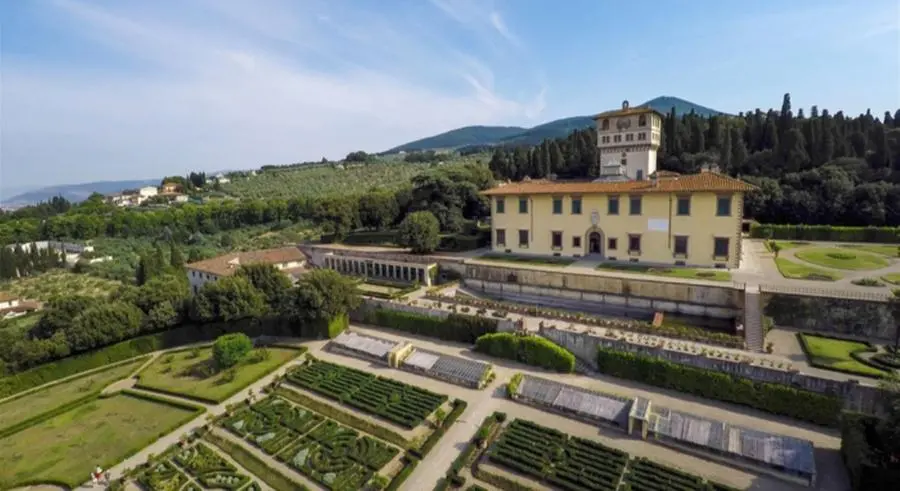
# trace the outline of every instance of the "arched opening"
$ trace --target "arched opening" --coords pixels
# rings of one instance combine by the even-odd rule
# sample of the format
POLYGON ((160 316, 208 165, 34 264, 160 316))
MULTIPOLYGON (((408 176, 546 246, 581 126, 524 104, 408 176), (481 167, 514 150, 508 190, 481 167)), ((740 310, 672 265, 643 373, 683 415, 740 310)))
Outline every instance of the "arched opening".
POLYGON ((589 233, 588 238, 588 254, 593 255, 598 255, 602 254, 602 234, 596 231, 594 231, 589 233))

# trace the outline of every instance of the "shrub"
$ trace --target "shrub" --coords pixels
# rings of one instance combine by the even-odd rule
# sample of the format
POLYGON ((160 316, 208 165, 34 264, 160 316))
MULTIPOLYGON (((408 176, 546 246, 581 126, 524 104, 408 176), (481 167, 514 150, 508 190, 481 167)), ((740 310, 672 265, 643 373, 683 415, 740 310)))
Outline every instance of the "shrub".
POLYGON ((481 317, 458 314, 451 314, 444 319, 423 314, 378 308, 364 312, 361 322, 369 324, 397 329, 402 331, 448 341, 455 341, 473 345, 481 335, 497 332, 497 321, 481 317))
POLYGON ((713 399, 743 405, 764 411, 824 425, 837 425, 843 404, 841 399, 836 396, 815 393, 779 384, 755 381, 721 372, 683 365, 647 355, 628 353, 599 347, 597 357, 599 371, 613 376, 713 399))
POLYGON ((513 376, 507 386, 507 396, 511 397, 518 393, 518 388, 524 376, 522 373, 517 373, 513 375, 513 376))
POLYGON ((762 224, 753 223, 750 228, 751 237, 756 238, 786 240, 819 241, 862 242, 895 243, 900 243, 900 227, 852 227, 821 225, 762 224))
POLYGON ((851 281, 851 283, 856 285, 863 286, 867 286, 878 287, 883 284, 877 279, 873 278, 862 278, 856 279, 851 281))
POLYGON ((475 351, 498 357, 512 360, 531 365, 568 373, 574 372, 575 356, 563 348, 544 338, 532 335, 522 336, 511 333, 493 333, 483 335, 476 340, 475 351))
POLYGON ((253 342, 246 334, 240 333, 234 333, 218 337, 213 345, 213 358, 219 368, 227 368, 232 367, 241 361, 253 348, 253 342))

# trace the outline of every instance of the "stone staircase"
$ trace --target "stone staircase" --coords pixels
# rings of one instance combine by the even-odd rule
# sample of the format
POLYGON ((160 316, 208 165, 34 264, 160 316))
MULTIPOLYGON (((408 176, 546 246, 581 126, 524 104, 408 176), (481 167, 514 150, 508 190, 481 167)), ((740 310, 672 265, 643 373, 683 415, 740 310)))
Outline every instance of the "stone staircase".
POLYGON ((748 284, 745 288, 744 311, 744 323, 745 341, 747 349, 754 352, 762 352, 764 347, 765 337, 760 305, 761 301, 759 286, 748 284))

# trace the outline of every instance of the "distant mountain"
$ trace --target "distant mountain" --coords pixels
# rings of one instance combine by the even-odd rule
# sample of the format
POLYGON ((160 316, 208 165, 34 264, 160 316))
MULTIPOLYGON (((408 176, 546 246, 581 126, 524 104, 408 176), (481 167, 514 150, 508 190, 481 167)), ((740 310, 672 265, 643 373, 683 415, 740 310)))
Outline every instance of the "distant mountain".
POLYGON ((29 191, 2 199, 2 206, 7 207, 15 207, 29 205, 48 200, 55 196, 61 196, 72 202, 77 202, 85 200, 94 192, 109 194, 128 189, 151 185, 156 185, 160 184, 160 179, 147 179, 141 180, 104 181, 69 185, 51 186, 29 191))
POLYGON ((664 114, 668 114, 674 106, 677 115, 689 114, 693 111, 697 116, 708 117, 718 115, 726 115, 726 113, 690 102, 676 97, 668 96, 660 96, 644 103, 640 106, 648 106, 664 114))
MULTIPOLYGON (((486 126, 471 126, 458 129, 398 146, 383 153, 388 154, 404 151, 474 148, 501 145, 536 145, 546 139, 563 138, 575 131, 591 127, 595 124, 591 116, 577 116, 552 121, 530 128, 486 126)), ((725 113, 675 97, 661 96, 639 105, 652 108, 666 115, 674 108, 678 116, 693 112, 699 116, 708 117, 725 113)))
POLYGON ((423 150, 452 149, 466 146, 492 144, 500 140, 517 135, 527 130, 521 127, 481 126, 467 126, 436 135, 411 142, 393 148, 383 153, 389 154, 403 151, 407 152, 423 150))

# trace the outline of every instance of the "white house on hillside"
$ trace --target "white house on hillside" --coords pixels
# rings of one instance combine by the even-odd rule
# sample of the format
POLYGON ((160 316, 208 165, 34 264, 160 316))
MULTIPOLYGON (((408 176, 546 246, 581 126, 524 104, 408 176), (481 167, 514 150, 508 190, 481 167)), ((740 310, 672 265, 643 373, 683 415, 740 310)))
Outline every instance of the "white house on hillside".
POLYGON ((191 288, 192 293, 196 293, 205 283, 224 277, 232 276, 242 265, 261 264, 271 264, 289 276, 294 283, 306 270, 307 256, 295 246, 289 246, 280 248, 227 254, 209 259, 192 263, 186 265, 186 272, 191 288))

